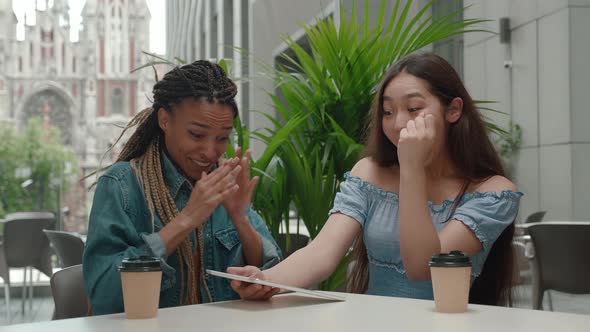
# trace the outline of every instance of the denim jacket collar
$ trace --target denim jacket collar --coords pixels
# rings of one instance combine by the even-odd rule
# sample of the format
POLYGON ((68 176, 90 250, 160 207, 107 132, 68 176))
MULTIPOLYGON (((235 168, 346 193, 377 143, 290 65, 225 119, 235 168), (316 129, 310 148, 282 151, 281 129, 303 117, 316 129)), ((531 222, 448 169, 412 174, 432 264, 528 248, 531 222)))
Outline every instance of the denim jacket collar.
POLYGON ((165 181, 170 191, 171 196, 175 199, 181 187, 185 184, 190 190, 191 185, 186 177, 182 173, 181 171, 172 161, 165 150, 166 149, 162 149, 161 153, 162 159, 163 169, 165 181))

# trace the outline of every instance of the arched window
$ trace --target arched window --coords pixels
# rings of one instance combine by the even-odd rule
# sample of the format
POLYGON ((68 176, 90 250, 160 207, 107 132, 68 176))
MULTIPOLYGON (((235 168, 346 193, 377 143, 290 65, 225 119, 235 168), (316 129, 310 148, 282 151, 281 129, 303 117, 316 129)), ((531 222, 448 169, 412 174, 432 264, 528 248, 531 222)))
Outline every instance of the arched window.
POLYGON ((124 114, 123 105, 124 105, 123 94, 122 90, 119 88, 115 88, 112 93, 111 99, 112 105, 111 114, 124 114))
POLYGON ((63 96, 65 93, 59 93, 55 90, 47 89, 34 94, 26 100, 23 107, 23 111, 19 116, 23 124, 26 124, 29 119, 33 117, 43 116, 43 110, 48 107, 49 123, 51 126, 59 129, 64 142, 67 144, 71 144, 72 140, 72 128, 73 122, 72 115, 70 111, 70 105, 63 96))

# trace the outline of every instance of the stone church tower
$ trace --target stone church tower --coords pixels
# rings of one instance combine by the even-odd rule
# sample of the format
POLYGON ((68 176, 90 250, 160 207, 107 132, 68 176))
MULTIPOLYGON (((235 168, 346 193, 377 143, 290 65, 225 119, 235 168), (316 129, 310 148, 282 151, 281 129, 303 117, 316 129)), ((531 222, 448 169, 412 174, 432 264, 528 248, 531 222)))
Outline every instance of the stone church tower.
POLYGON ((0 26, 5 27, 0 32, 0 121, 11 123, 22 128, 31 116, 48 114, 52 125, 60 128, 66 144, 70 144, 79 155, 81 163, 86 170, 94 169, 103 153, 117 137, 121 130, 118 126, 123 125, 138 111, 150 105, 149 99, 154 82, 153 74, 148 68, 131 74, 131 70, 148 61, 142 50, 149 50, 149 23, 151 16, 145 0, 87 0, 81 15, 83 28, 78 42, 71 42, 67 0, 54 0, 52 5, 46 0, 45 10, 36 9, 36 23, 32 25, 25 24, 25 38, 21 41, 16 40, 16 18, 12 9, 12 0, 0 0, 0 26))
MULTIPOLYGON (((148 99, 151 95, 151 89, 154 83, 153 72, 148 69, 141 70, 130 74, 131 71, 146 62, 146 56, 141 52, 149 50, 149 22, 151 17, 145 0, 87 0, 82 13, 84 28, 79 38, 87 43, 85 50, 88 78, 85 83, 86 103, 88 128, 96 140, 89 142, 91 146, 95 142, 94 148, 102 153, 117 138, 120 130, 117 126, 124 125, 137 112, 151 105, 148 99)), ((121 147, 115 147, 115 151, 121 147)))

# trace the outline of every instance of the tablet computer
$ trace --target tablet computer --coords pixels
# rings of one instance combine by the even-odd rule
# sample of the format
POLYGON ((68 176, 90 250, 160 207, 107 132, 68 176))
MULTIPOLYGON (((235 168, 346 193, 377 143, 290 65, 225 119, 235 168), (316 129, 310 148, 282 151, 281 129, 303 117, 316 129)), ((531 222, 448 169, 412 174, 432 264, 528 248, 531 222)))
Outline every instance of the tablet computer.
POLYGON ((326 293, 319 291, 312 290, 280 284, 256 278, 237 275, 213 270, 207 269, 205 272, 213 276, 236 280, 268 286, 283 289, 316 297, 329 300, 338 301, 345 301, 345 297, 326 293))

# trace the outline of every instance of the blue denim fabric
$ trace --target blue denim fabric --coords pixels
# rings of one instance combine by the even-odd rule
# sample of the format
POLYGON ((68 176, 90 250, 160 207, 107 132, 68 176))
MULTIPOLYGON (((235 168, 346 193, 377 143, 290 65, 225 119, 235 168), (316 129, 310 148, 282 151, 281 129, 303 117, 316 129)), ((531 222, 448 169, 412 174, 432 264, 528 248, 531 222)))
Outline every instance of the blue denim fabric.
MULTIPOLYGON (((120 274, 117 269, 123 258, 141 255, 152 255, 161 259, 163 272, 160 297, 160 308, 181 305, 180 292, 180 275, 177 253, 167 256, 165 248, 158 231, 164 227, 156 212, 152 221, 142 189, 134 172, 128 162, 119 162, 109 168, 107 172, 99 178, 90 215, 88 235, 83 260, 83 267, 85 286, 95 314, 123 312, 123 305, 120 274)), ((221 204, 207 220, 203 227, 204 268, 224 271, 230 266, 243 266, 245 263, 238 233, 224 208, 221 204)), ((179 211, 186 205, 192 190, 191 184, 179 172, 163 152, 162 157, 165 180, 179 211)), ((280 250, 260 216, 249 207, 247 214, 251 223, 259 234, 262 240, 263 270, 278 263, 281 258, 280 250)), ((213 302, 240 298, 230 287, 229 280, 205 275, 209 292, 213 302)), ((201 302, 209 302, 205 284, 201 283, 201 302)), ((194 254, 196 246, 196 237, 194 231, 190 236, 194 254)))
MULTIPOLYGON (((362 179, 346 173, 330 213, 341 213, 351 217, 360 223, 363 229, 363 239, 367 250, 369 265, 369 279, 367 294, 426 299, 433 299, 432 286, 430 281, 412 281, 406 275, 400 252, 399 233, 399 198, 397 193, 385 191, 362 179)), ((508 225, 513 222, 518 212, 522 192, 504 191, 500 193, 492 192, 469 192, 463 196, 452 217, 451 214, 454 201, 446 200, 439 205, 428 202, 433 224, 438 232, 447 224, 447 220, 454 219, 462 222, 473 231, 482 244, 482 251, 472 257, 472 281, 480 274, 487 256, 494 242, 508 225)))

